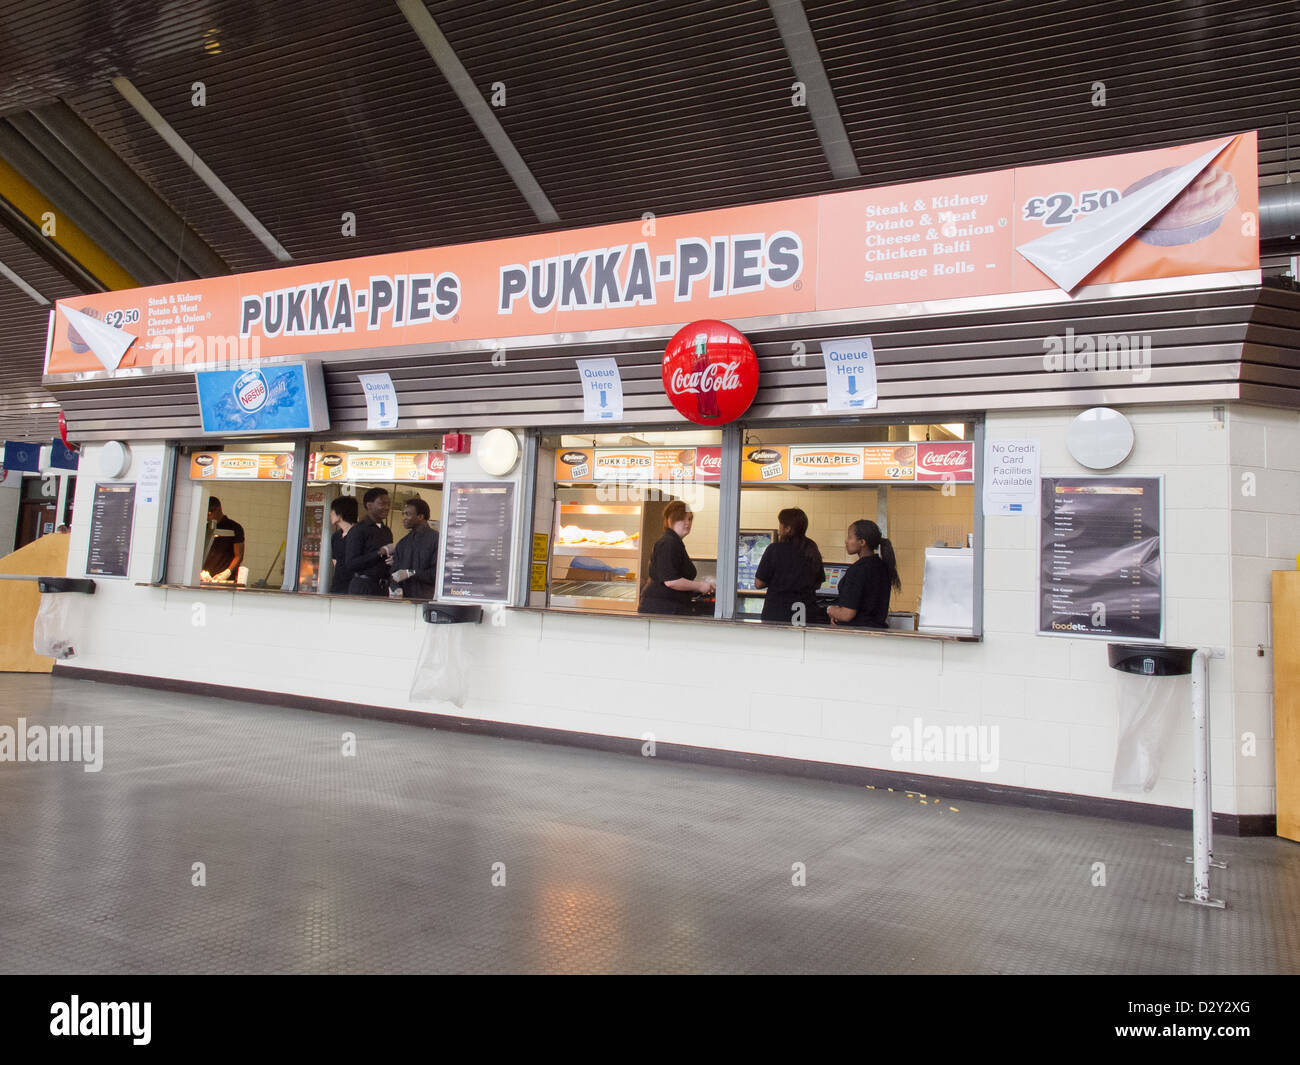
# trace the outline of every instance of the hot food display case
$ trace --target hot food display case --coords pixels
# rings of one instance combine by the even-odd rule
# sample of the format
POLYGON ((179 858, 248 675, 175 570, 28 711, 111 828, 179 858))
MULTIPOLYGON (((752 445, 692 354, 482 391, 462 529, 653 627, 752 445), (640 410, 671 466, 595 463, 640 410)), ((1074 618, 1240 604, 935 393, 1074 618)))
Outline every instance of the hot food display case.
MULTIPOLYGON (((663 511, 669 499, 630 503, 610 503, 575 501, 557 501, 550 574, 550 605, 558 607, 635 612, 646 576, 653 547, 663 532, 663 511)), ((596 497, 596 490, 577 490, 576 495, 596 497)))

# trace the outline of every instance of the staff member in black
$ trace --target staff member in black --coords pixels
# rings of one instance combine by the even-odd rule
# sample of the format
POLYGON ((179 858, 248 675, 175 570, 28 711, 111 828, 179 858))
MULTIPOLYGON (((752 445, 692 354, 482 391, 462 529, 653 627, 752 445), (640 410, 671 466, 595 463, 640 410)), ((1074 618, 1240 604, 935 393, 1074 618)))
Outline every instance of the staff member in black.
POLYGON ((875 522, 866 519, 853 522, 847 530, 845 549, 848 555, 858 559, 838 582, 838 603, 827 608, 833 625, 882 629, 887 627, 890 591, 902 589, 891 542, 882 536, 881 530, 875 522))
POLYGON ((389 580, 401 589, 402 597, 407 599, 426 600, 434 598, 436 593, 436 571, 440 534, 428 524, 430 512, 427 502, 416 496, 406 502, 403 509, 403 526, 408 532, 400 541, 380 549, 393 568, 389 580))
POLYGON ((346 537, 345 564, 351 573, 347 594, 366 596, 382 596, 387 594, 388 564, 380 549, 392 542, 392 533, 384 522, 390 510, 389 493, 384 489, 376 487, 368 490, 363 497, 364 516, 346 537))
POLYGON ((790 623, 798 625, 826 622, 818 609, 815 597, 816 589, 825 582, 826 576, 818 544, 807 537, 808 517, 800 508, 788 508, 778 512, 779 539, 765 550, 755 574, 754 588, 767 590, 761 616, 763 621, 790 623))
POLYGON ((243 562, 245 551, 245 533, 243 527, 224 514, 220 500, 214 496, 209 498, 208 519, 212 539, 202 566, 201 582, 235 582, 238 578, 238 571, 243 562))
POLYGON ((683 539, 690 532, 693 516, 682 500, 674 500, 666 506, 663 514, 664 534, 654 545, 648 570, 649 583, 643 589, 638 607, 638 614, 689 614, 692 597, 696 594, 710 594, 716 586, 712 580, 696 581, 697 571, 686 550, 683 539))
POLYGON ((347 537, 356 525, 358 517, 358 507, 356 498, 352 496, 340 496, 331 504, 330 523, 334 530, 331 536, 331 544, 332 574, 329 586, 329 594, 347 594, 352 574, 345 564, 347 537))

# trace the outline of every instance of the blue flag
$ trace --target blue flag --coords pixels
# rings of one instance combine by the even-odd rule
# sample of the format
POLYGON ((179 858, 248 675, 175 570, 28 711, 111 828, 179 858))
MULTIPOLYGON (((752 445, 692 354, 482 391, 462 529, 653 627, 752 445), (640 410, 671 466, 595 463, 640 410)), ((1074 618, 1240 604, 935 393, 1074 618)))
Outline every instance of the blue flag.
POLYGON ((54 438, 51 443, 50 466, 54 468, 77 471, 79 462, 79 453, 65 446, 60 438, 54 438))
POLYGON ((4 445, 4 456, 3 465, 5 469, 30 472, 39 472, 40 443, 6 441, 4 445))

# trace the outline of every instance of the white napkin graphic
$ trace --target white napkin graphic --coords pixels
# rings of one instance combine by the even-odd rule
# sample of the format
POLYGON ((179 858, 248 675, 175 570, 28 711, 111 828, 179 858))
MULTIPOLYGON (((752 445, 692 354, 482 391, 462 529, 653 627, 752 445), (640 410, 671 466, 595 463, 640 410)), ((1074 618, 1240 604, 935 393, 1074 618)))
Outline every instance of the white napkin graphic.
POLYGON ((1068 225, 1017 247, 1017 251, 1068 293, 1118 248, 1139 231, 1189 185, 1234 138, 1228 138, 1197 158, 1103 209, 1084 216, 1068 225))
POLYGON ((58 309, 108 371, 115 371, 132 343, 137 339, 134 335, 111 326, 85 313, 60 305, 58 309))

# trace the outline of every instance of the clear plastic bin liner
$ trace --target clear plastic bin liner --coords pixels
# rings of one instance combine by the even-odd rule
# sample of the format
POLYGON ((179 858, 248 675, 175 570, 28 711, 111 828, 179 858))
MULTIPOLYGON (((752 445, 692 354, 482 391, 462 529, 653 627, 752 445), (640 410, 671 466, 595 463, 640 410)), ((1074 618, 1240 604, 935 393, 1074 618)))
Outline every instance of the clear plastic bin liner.
POLYGON ((75 596, 70 594, 48 593, 41 595, 39 608, 34 623, 33 646, 37 654, 58 659, 70 658, 74 653, 71 629, 75 596))
POLYGON ((1172 742, 1181 715, 1190 715, 1191 701, 1190 676, 1152 677, 1117 672, 1115 679, 1118 689, 1118 741, 1111 788, 1116 791, 1135 792, 1150 792, 1160 775, 1162 761, 1172 742))
POLYGON ((426 627, 424 642, 415 666, 409 697, 413 701, 447 701, 457 707, 463 707, 467 691, 468 672, 464 652, 465 624, 431 624, 426 627))

